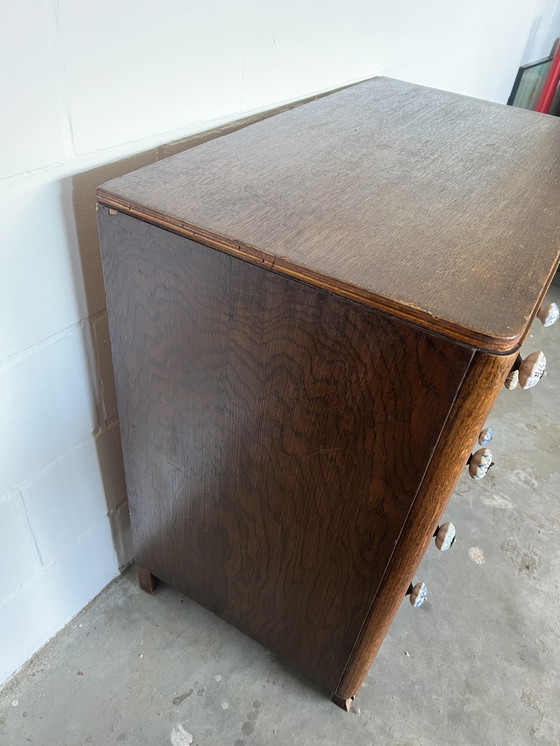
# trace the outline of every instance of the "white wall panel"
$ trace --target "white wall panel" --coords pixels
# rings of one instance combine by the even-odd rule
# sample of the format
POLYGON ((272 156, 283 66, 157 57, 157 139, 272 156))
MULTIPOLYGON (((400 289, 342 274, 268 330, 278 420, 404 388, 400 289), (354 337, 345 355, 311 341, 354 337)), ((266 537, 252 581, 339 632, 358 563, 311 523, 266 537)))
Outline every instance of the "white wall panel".
POLYGON ((38 558, 34 548, 33 540, 25 520, 20 492, 15 489, 0 499, 0 527, 2 538, 0 542, 0 599, 7 597, 17 592, 29 578, 35 574, 39 566, 38 558))
POLYGON ((96 427, 91 381, 84 348, 84 338, 80 328, 76 327, 54 342, 41 347, 14 363, 0 369, 0 451, 2 462, 0 473, 0 495, 32 475, 45 465, 63 454, 90 434, 96 427))
POLYGON ((94 3, 59 0, 63 49, 66 62, 71 120, 77 152, 84 153, 190 125, 196 132, 196 124, 240 111, 240 89, 243 52, 239 41, 244 19, 243 3, 222 1, 216 5, 182 0, 119 0, 104 0, 94 3))
POLYGON ((80 269, 79 252, 70 216, 64 213, 61 182, 26 178, 14 183, 0 182, 0 255, 1 261, 0 284, 0 361, 37 344, 77 322, 86 313, 80 269))
POLYGON ((66 155, 63 131, 64 120, 66 116, 57 85, 58 75, 57 58, 55 53, 56 33, 52 3, 47 0, 20 0, 16 2, 1 2, 0 10, 0 179, 64 161, 66 155))
POLYGON ((69 552, 42 572, 33 576, 20 592, 7 598, 0 606, 0 681, 4 681, 15 670, 67 622, 81 610, 117 574, 116 561, 108 520, 99 523, 69 552))
POLYGON ((91 437, 56 461, 51 467, 43 471, 31 482, 22 488, 22 494, 31 531, 34 537, 43 564, 48 564, 73 548, 89 529, 107 516, 107 510, 95 439, 91 437))

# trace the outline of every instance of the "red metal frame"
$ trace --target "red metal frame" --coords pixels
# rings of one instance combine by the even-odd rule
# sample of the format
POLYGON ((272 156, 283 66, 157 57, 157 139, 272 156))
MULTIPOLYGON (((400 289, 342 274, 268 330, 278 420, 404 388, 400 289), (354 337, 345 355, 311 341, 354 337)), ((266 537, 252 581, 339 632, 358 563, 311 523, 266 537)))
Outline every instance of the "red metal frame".
POLYGON ((560 45, 554 56, 535 109, 537 112, 548 113, 557 88, 560 75, 560 45))

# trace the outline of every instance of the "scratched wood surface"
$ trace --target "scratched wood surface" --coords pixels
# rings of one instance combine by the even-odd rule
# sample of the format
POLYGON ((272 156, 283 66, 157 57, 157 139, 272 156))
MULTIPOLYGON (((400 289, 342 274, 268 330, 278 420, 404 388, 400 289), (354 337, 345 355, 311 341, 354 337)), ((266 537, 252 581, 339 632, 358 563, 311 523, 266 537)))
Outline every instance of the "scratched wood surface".
POLYGON ((99 215, 117 393, 136 558, 142 567, 179 589, 293 663, 318 682, 334 690, 341 677, 472 356, 472 351, 326 292, 201 245, 128 216, 101 208, 99 215))
POLYGON ((552 117, 379 77, 270 118, 106 184, 98 192, 99 200, 214 246, 275 267, 276 271, 296 276, 480 348, 509 353, 523 338, 558 264, 560 244, 559 216, 560 188, 560 120, 552 117))

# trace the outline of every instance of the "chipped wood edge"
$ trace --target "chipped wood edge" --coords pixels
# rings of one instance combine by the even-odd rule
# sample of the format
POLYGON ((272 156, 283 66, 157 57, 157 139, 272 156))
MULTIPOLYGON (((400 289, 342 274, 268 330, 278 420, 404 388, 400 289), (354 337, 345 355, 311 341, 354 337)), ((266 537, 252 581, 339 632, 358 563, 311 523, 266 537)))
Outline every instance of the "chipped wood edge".
POLYGON ((332 694, 331 697, 332 702, 346 712, 350 712, 355 698, 353 697, 345 698, 341 697, 336 694, 332 694))

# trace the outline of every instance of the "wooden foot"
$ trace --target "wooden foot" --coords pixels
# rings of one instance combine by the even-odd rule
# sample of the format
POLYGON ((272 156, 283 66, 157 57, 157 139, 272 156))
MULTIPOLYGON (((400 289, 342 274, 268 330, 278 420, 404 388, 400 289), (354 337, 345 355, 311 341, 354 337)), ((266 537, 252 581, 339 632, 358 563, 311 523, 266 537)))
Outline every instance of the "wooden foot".
POLYGON ((355 697, 345 698, 341 697, 336 694, 332 694, 331 697, 332 701, 339 707, 345 711, 349 712, 354 701, 355 697))
POLYGON ((156 588, 159 583, 159 579, 142 566, 137 565, 139 584, 141 589, 146 592, 150 594, 154 593, 156 588))

